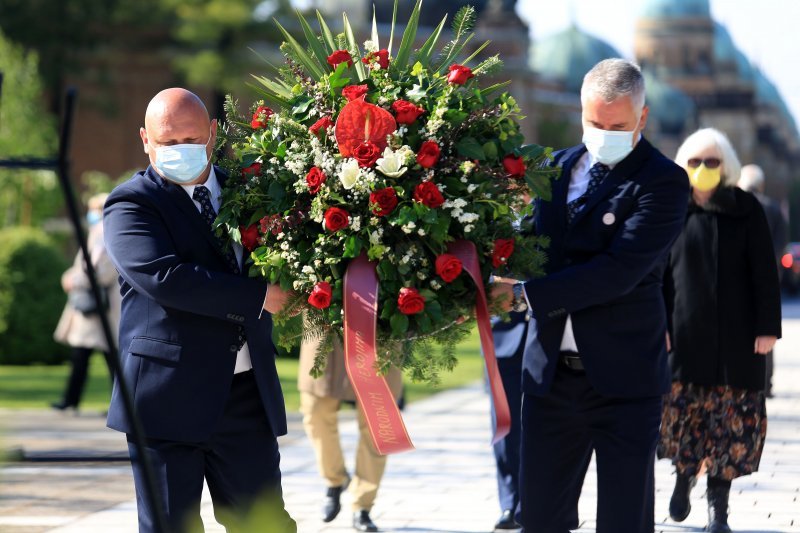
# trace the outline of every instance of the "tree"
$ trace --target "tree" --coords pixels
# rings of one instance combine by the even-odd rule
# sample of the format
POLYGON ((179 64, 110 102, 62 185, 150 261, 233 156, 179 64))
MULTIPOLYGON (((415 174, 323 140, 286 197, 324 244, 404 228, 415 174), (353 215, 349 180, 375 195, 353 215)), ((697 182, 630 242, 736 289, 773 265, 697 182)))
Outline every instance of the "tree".
MULTIPOLYGON (((57 137, 55 121, 42 104, 42 84, 39 76, 36 52, 26 52, 19 46, 14 45, 0 33, 0 64, 4 77, 0 102, 0 158, 25 157, 52 157, 55 151, 57 137)), ((16 170, 0 170, 0 226, 36 224, 57 210, 60 203, 60 194, 54 173, 50 171, 16 170)))

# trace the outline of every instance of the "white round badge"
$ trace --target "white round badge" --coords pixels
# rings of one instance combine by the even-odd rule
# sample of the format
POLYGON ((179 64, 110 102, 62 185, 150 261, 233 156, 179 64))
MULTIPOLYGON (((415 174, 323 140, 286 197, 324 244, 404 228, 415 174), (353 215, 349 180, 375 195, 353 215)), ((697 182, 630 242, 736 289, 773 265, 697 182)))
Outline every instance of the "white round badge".
POLYGON ((610 212, 608 212, 604 214, 602 218, 602 222, 606 225, 611 225, 615 223, 616 218, 614 214, 610 212))

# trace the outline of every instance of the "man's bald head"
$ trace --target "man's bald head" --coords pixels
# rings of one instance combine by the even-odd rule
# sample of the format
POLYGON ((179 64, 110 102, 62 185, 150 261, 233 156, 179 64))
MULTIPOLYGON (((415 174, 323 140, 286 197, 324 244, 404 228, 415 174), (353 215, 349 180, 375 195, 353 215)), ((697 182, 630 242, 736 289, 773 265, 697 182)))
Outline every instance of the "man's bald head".
MULTIPOLYGON (((176 87, 162 90, 148 104, 145 115, 145 126, 139 130, 145 152, 149 155, 151 165, 155 167, 156 159, 156 148, 181 144, 201 144, 206 146, 209 159, 216 140, 216 120, 210 120, 207 108, 199 97, 186 89, 176 87)), ((204 183, 208 176, 209 169, 205 170, 195 183, 204 183)))

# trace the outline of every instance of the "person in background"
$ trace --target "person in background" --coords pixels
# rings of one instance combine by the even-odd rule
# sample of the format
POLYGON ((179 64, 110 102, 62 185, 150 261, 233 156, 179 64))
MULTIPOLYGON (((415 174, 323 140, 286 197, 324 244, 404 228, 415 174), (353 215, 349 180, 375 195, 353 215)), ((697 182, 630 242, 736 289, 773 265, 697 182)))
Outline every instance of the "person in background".
POLYGON ((765 377, 765 357, 781 334, 781 311, 779 287, 770 232, 763 208, 754 196, 735 187, 740 173, 740 163, 728 138, 717 129, 705 128, 689 136, 677 151, 676 162, 688 172, 692 193, 684 229, 672 248, 664 287, 670 318, 671 363, 673 378, 671 393, 665 398, 657 457, 671 459, 676 469, 676 482, 668 510, 673 520, 683 521, 691 510, 690 493, 702 464, 707 463, 709 523, 706 532, 727 533, 731 531, 727 521, 731 480, 758 470, 767 428, 767 418, 764 395, 765 377))
MULTIPOLYGON (((779 281, 783 271, 781 267, 780 261, 787 244, 787 224, 779 205, 776 201, 764 194, 765 188, 765 179, 763 171, 759 166, 752 164, 742 166, 741 175, 738 182, 738 187, 753 194, 759 201, 763 207, 769 228, 776 258, 776 265, 778 269, 779 281)), ((773 397, 773 393, 774 351, 771 350, 766 356, 765 394, 769 398, 773 397)))
MULTIPOLYGON (((341 509, 340 496, 349 484, 352 497, 353 526, 357 531, 374 532, 379 530, 370 517, 387 461, 387 456, 378 454, 374 447, 362 409, 357 405, 359 438, 356 453, 354 479, 348 474, 342 449, 338 425, 338 412, 343 402, 355 402, 355 395, 346 372, 343 348, 336 339, 322 376, 315 378, 310 375, 320 343, 320 339, 305 339, 301 342, 298 382, 304 429, 314 448, 319 472, 328 485, 322 512, 322 520, 327 523, 335 519, 341 509)), ((402 372, 394 366, 385 377, 396 400, 402 396, 402 372)))
MULTIPOLYGON (((504 322, 496 317, 492 319, 492 330, 499 372, 508 402, 511 424, 509 433, 493 446, 497 475, 498 496, 501 514, 494 527, 496 531, 518 530, 521 526, 514 519, 519 506, 519 484, 521 413, 522 395, 521 387, 522 373, 522 360, 529 319, 526 311, 510 313, 509 322, 504 322)), ((493 426, 495 422, 495 412, 492 408, 493 426)))
POLYGON ((103 234, 102 213, 107 194, 99 194, 91 197, 88 202, 87 219, 89 230, 87 238, 88 250, 101 290, 104 294, 107 305, 106 309, 97 310, 96 303, 84 265, 83 254, 79 251, 72 265, 62 276, 61 281, 62 287, 68 295, 68 299, 54 334, 55 340, 71 347, 71 370, 62 399, 50 405, 56 410, 78 409, 87 379, 90 357, 95 350, 103 353, 113 383, 114 369, 109 358, 118 356, 111 352, 103 330, 99 313, 105 312, 115 340, 118 330, 121 296, 116 288, 117 272, 106 251, 103 234))

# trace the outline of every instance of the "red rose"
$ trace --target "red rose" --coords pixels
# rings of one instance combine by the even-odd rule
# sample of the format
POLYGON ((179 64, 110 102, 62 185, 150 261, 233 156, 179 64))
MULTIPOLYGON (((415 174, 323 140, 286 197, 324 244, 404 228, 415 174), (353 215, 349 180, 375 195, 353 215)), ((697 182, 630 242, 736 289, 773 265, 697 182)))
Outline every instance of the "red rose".
POLYGON ((312 194, 317 194, 319 191, 321 186, 326 180, 326 176, 323 171, 319 168, 315 166, 310 170, 306 176, 306 182, 308 186, 309 192, 312 194))
POLYGON ((327 282, 323 281, 315 284, 308 299, 309 304, 319 309, 324 309, 330 306, 332 295, 332 290, 330 284, 327 282))
POLYGON ((367 65, 369 65, 374 62, 378 63, 381 69, 385 69, 388 68, 389 62, 389 55, 388 50, 384 49, 378 50, 380 51, 370 53, 362 59, 362 62, 367 65))
POLYGON ((415 188, 413 195, 413 199, 425 205, 430 208, 439 208, 444 202, 444 198, 436 185, 430 181, 419 183, 415 188))
POLYGON ((368 85, 347 85, 342 91, 342 95, 347 98, 348 101, 351 101, 360 98, 365 95, 368 91, 368 85))
POLYGON ((403 100, 396 100, 391 106, 396 116, 396 121, 401 124, 412 124, 419 116, 425 112, 425 109, 410 102, 403 100))
POLYGON ((251 124, 252 129, 262 129, 267 127, 267 123, 269 119, 274 113, 269 107, 265 106, 258 106, 252 117, 251 124))
POLYGON ((454 64, 449 67, 449 72, 447 80, 450 83, 458 85, 463 85, 466 81, 474 76, 470 68, 462 65, 454 64))
POLYGON ((354 149, 352 156, 358 161, 360 167, 367 168, 373 166, 377 160, 381 155, 381 150, 377 145, 369 141, 364 141, 354 149))
POLYGON ((515 243, 514 238, 509 239, 499 239, 495 240, 493 253, 492 254, 492 263, 494 268, 498 268, 501 266, 505 265, 509 257, 513 254, 515 243))
POLYGON ((332 233, 349 226, 349 213, 344 209, 337 207, 329 207, 324 214, 324 222, 326 230, 332 233))
POLYGON ((309 131, 313 134, 319 137, 320 133, 321 132, 325 133, 329 127, 333 126, 333 122, 330 117, 326 116, 316 121, 313 125, 309 127, 309 131))
POLYGON ((349 68, 353 66, 353 62, 352 58, 350 54, 347 50, 337 50, 327 57, 327 61, 330 66, 335 69, 340 63, 347 62, 349 68))
POLYGON ((371 212, 377 216, 385 216, 391 213, 397 205, 398 201, 395 190, 391 187, 386 187, 386 188, 374 191, 370 195, 369 203, 372 205, 378 206, 373 208, 371 212))
POLYGON ((460 275, 462 271, 462 262, 455 256, 451 254, 440 254, 435 261, 435 268, 436 272, 445 282, 450 283, 460 275))
POLYGON ((522 157, 520 157, 509 154, 504 157, 503 162, 504 168, 511 178, 519 178, 524 177, 526 170, 526 166, 522 157))
POLYGON ((416 157, 417 163, 424 168, 429 168, 433 166, 438 162, 440 155, 440 147, 435 141, 426 141, 422 143, 416 157))
POLYGON ((425 307, 425 299, 416 288, 402 288, 399 293, 398 300, 398 308, 400 312, 406 315, 410 315, 419 313, 423 311, 425 307))
POLYGON ((242 178, 247 179, 247 175, 254 176, 259 174, 261 170, 262 164, 257 162, 255 162, 250 165, 246 167, 241 170, 241 174, 242 178))
POLYGON ((243 226, 239 226, 240 236, 241 234, 241 243, 247 250, 251 252, 258 246, 259 232, 259 228, 257 224, 252 224, 246 228, 243 226))

